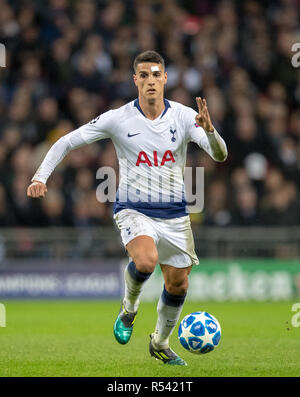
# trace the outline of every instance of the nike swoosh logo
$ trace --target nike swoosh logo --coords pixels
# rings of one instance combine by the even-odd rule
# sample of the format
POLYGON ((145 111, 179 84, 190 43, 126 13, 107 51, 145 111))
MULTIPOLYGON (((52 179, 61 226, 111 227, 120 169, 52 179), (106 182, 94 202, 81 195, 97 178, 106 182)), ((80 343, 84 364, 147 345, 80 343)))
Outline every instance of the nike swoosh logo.
POLYGON ((128 137, 132 137, 140 134, 142 133, 138 133, 132 134, 128 133, 128 137))

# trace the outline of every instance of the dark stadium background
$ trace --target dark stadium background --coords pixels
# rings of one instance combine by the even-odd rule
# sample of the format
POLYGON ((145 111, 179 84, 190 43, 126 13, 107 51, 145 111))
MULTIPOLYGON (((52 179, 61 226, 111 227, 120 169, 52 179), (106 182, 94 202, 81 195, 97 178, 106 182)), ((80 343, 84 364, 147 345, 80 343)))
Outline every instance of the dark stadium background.
POLYGON ((300 2, 296 0, 258 1, 182 1, 162 0, 142 1, 52 0, 46 1, 30 0, 12 1, 0 0, 0 42, 6 46, 6 67, 0 70, 0 297, 85 296, 119 298, 122 287, 120 268, 127 260, 112 218, 112 203, 100 203, 95 196, 100 181, 95 178, 98 167, 109 166, 119 170, 112 141, 101 141, 70 153, 49 179, 47 196, 41 200, 28 199, 26 189, 34 173, 51 145, 60 137, 111 108, 116 108, 135 98, 137 94, 132 79, 132 62, 136 54, 147 49, 156 49, 165 57, 168 76, 166 98, 196 108, 195 96, 206 97, 213 122, 227 143, 229 154, 225 163, 216 163, 194 145, 189 145, 187 166, 205 166, 205 203, 203 212, 191 215, 197 252, 203 267, 197 269, 197 278, 190 280, 198 292, 195 298, 230 299, 232 275, 240 287, 240 275, 248 286, 243 299, 298 299, 300 286, 298 261, 300 254, 300 68, 292 66, 292 45, 300 40, 299 18, 300 2), (201 294, 206 285, 207 293, 201 294))

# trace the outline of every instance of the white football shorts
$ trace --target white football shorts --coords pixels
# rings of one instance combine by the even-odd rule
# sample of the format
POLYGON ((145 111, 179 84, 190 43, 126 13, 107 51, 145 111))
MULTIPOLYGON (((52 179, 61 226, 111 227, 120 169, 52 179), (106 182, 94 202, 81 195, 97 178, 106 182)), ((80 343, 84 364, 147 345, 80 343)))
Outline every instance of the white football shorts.
POLYGON ((193 235, 189 216, 169 219, 154 218, 145 215, 135 210, 129 209, 124 209, 113 216, 119 229, 124 247, 133 239, 138 236, 145 235, 152 237, 156 245, 158 253, 158 263, 170 265, 179 268, 184 268, 193 265, 198 265, 198 259, 195 252, 193 235))

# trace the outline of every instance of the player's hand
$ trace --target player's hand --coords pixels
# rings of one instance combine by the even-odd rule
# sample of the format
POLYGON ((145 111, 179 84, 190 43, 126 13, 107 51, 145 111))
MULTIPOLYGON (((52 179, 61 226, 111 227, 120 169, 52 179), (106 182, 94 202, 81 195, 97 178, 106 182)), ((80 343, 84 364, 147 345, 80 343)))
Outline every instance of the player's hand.
POLYGON ((201 98, 202 97, 196 97, 196 100, 198 108, 198 113, 196 117, 195 116, 196 123, 200 126, 207 132, 213 132, 214 130, 213 124, 212 124, 208 110, 206 100, 201 98))
POLYGON ((44 197, 47 191, 47 188, 45 184, 39 181, 34 181, 28 186, 27 191, 27 196, 30 197, 35 198, 39 198, 44 197))

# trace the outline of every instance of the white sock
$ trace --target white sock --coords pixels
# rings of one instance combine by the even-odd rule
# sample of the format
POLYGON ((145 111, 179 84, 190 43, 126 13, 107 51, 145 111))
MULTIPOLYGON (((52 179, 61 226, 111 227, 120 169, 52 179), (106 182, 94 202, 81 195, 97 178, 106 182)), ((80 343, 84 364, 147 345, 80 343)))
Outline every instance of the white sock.
POLYGON ((138 309, 140 303, 139 298, 144 282, 149 278, 152 273, 144 273, 137 270, 134 262, 130 262, 126 267, 124 274, 125 286, 125 295, 123 301, 125 308, 128 312, 136 312, 138 309))
POLYGON ((165 349, 169 347, 169 337, 172 333, 178 321, 183 307, 184 297, 178 297, 179 299, 181 298, 182 300, 181 304, 176 306, 167 304, 164 298, 164 291, 158 302, 157 308, 158 316, 157 322, 155 330, 153 339, 154 347, 158 349, 165 349))

